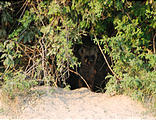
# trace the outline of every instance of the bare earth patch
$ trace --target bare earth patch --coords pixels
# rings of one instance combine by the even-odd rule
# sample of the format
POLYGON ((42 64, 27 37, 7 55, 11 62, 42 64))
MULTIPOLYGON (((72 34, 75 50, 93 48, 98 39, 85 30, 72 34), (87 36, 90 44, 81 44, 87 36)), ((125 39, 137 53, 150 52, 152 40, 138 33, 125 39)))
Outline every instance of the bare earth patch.
POLYGON ((17 109, 12 110, 12 107, 6 111, 7 110, 3 110, 4 105, 0 100, 0 119, 8 118, 23 119, 132 119, 143 120, 141 119, 150 120, 155 120, 156 118, 152 117, 149 113, 146 113, 146 109, 139 103, 135 101, 133 101, 130 97, 122 95, 112 97, 106 94, 98 93, 94 93, 85 88, 83 88, 71 91, 59 88, 53 88, 47 87, 43 86, 45 87, 38 87, 33 89, 37 91, 38 91, 34 98, 34 96, 28 96, 24 98, 18 98, 18 103, 14 103, 18 109, 19 106, 21 110, 17 109))

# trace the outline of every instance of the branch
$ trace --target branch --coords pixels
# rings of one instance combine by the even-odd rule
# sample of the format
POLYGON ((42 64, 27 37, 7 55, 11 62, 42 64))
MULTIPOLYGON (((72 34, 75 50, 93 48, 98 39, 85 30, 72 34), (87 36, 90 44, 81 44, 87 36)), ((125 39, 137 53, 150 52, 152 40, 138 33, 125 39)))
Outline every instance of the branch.
POLYGON ((155 42, 156 32, 153 38, 153 51, 154 55, 156 52, 156 48, 155 44, 156 44, 155 42))
MULTIPOLYGON (((156 34, 155 32, 153 39, 153 54, 156 54, 156 45, 155 40, 156 34)), ((156 71, 156 65, 154 68, 154 71, 156 71)))
POLYGON ((74 71, 70 69, 68 70, 70 71, 77 75, 84 81, 87 86, 90 91, 91 89, 90 87, 84 78, 77 72, 74 71))
MULTIPOLYGON (((114 76, 119 80, 120 80, 122 79, 118 76, 116 74, 112 69, 111 66, 110 66, 108 61, 100 45, 99 44, 98 40, 97 42, 98 46, 105 60, 107 65, 114 76)), ((96 39, 96 36, 95 37, 96 39)))

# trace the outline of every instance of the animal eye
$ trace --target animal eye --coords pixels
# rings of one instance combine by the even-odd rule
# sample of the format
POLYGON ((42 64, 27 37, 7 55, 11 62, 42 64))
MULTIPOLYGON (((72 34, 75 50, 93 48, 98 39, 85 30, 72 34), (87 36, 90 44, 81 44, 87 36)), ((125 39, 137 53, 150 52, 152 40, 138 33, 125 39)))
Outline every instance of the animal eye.
POLYGON ((90 57, 88 56, 83 57, 86 59, 87 59, 90 57))
POLYGON ((93 55, 92 54, 91 59, 95 59, 95 56, 93 55))

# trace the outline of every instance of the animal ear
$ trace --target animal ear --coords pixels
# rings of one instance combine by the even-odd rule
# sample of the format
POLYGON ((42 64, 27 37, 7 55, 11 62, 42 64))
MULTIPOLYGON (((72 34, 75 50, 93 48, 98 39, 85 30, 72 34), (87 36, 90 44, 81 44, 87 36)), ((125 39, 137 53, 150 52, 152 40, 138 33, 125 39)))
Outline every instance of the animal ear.
POLYGON ((85 52, 85 48, 81 47, 83 48, 80 48, 78 52, 81 57, 85 52))

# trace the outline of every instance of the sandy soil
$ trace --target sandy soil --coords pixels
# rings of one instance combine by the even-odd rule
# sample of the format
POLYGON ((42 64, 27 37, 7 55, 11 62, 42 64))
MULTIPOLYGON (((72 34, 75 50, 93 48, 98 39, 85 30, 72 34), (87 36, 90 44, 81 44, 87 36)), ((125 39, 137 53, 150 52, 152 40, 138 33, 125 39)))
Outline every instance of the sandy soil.
POLYGON ((58 88, 42 87, 38 87, 33 90, 37 90, 36 94, 35 92, 30 96, 28 96, 24 98, 18 98, 18 102, 14 102, 14 106, 10 105, 9 106, 7 111, 3 110, 4 104, 0 103, 0 118, 2 119, 6 118, 25 119, 110 119, 108 120, 117 119, 128 119, 133 120, 131 119, 144 120, 156 120, 156 118, 152 117, 141 104, 137 102, 132 100, 130 97, 122 95, 114 96, 112 97, 106 94, 98 93, 94 93, 85 88, 83 88, 71 91, 58 88), (15 108, 18 107, 20 108, 20 110, 15 108))

